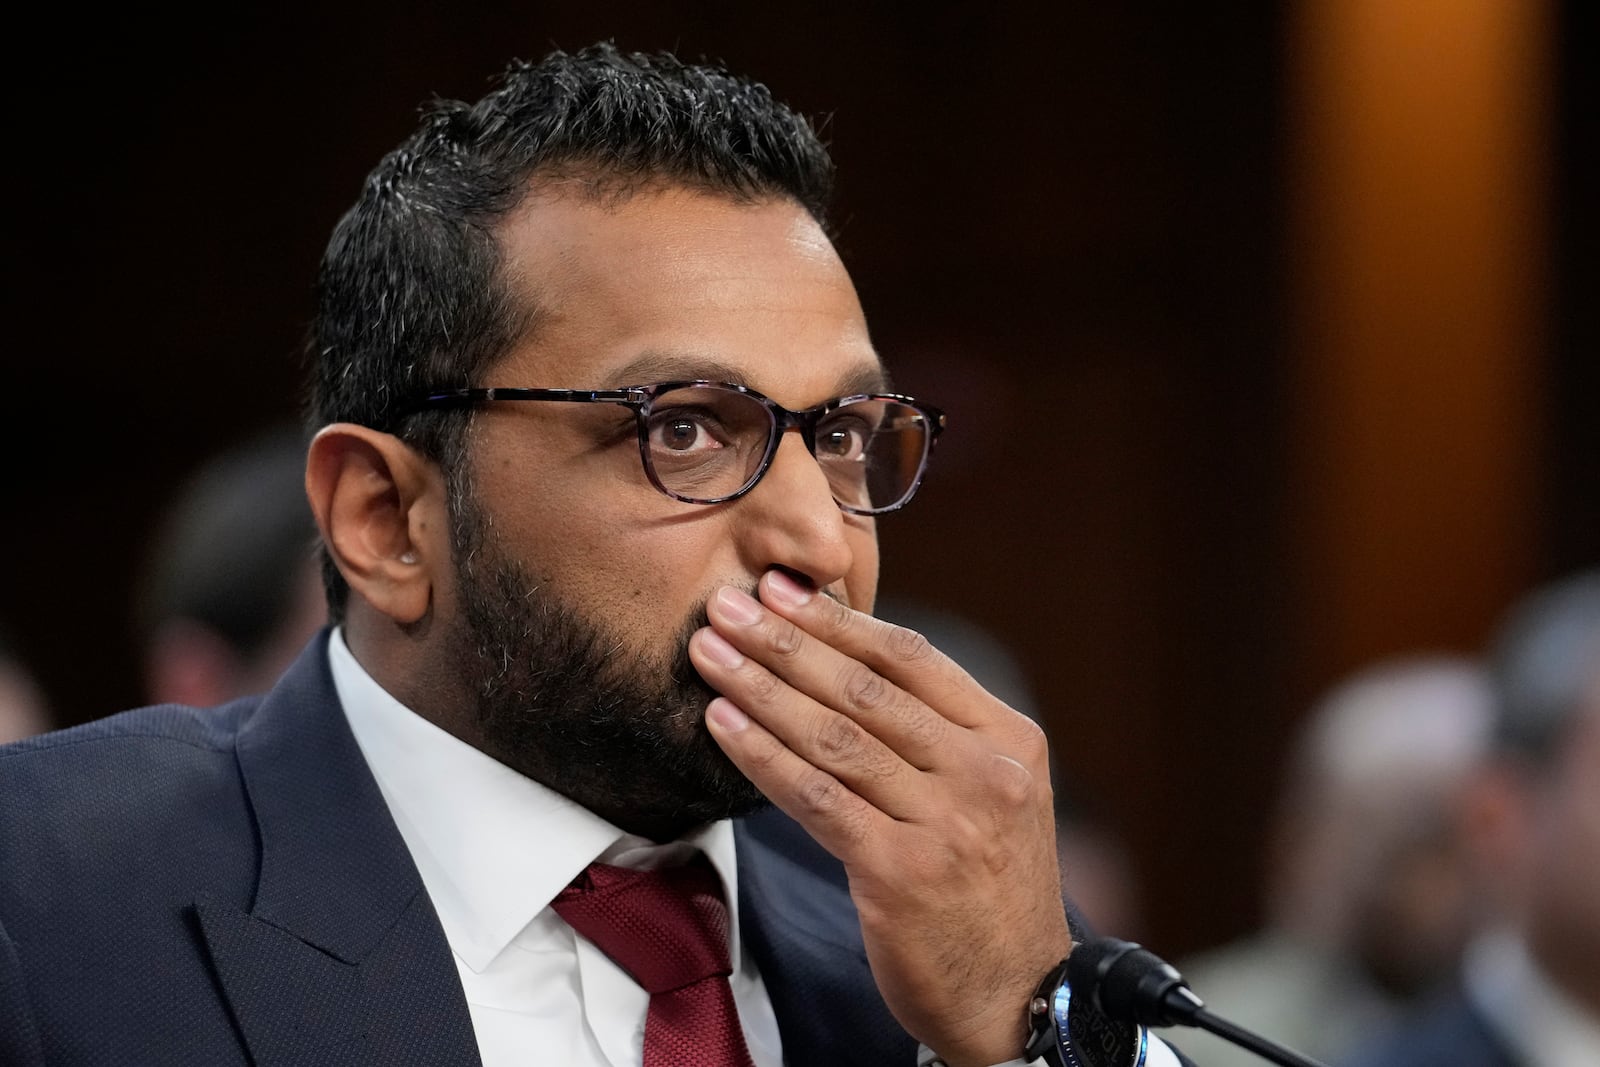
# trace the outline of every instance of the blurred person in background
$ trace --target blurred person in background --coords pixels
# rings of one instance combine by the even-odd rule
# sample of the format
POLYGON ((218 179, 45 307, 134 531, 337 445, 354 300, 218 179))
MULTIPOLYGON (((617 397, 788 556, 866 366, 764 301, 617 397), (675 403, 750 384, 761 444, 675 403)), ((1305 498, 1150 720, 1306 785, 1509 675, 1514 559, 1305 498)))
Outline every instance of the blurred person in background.
MULTIPOLYGON (((1078 909, 1093 933, 1143 943, 1149 938, 1142 883, 1126 840, 1087 798, 1085 790, 1074 788, 1064 777, 1058 780, 1055 797, 1057 855, 1065 898, 1078 909)), ((1185 1034, 1185 1052, 1190 1042, 1185 1034)))
POLYGON ((0 627, 0 745, 46 732, 53 725, 52 714, 41 685, 7 630, 0 627))
POLYGON ((1471 784, 1465 820, 1481 880, 1494 907, 1492 919, 1464 953, 1457 979, 1399 1029, 1371 1041, 1343 1062, 1355 1067, 1587 1067, 1600 1063, 1600 571, 1573 574, 1534 590, 1512 609, 1495 640, 1490 657, 1495 699, 1490 748, 1471 784))
POLYGON ((270 428, 208 459, 187 478, 163 515, 136 586, 134 612, 146 700, 208 707, 244 694, 267 691, 326 618, 316 550, 316 529, 304 490, 305 441, 297 425, 270 428))
MULTIPOLYGON (((1269 843, 1264 922, 1255 932, 1177 963, 1180 971, 1214 1012, 1307 1055, 1332 1061, 1450 975, 1477 913, 1456 814, 1468 774, 1483 749, 1489 718, 1490 690, 1486 671, 1475 661, 1453 656, 1416 655, 1377 662, 1344 679, 1319 699, 1297 741, 1282 790, 1269 843)), ((1207 1067, 1260 1067, 1256 1054, 1198 1031, 1184 1042, 1207 1067)))

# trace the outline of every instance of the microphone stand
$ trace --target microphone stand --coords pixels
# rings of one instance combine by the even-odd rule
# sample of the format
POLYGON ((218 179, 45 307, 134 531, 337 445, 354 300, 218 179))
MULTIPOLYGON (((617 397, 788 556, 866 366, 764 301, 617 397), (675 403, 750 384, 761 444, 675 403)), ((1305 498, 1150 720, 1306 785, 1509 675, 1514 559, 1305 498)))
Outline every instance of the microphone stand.
POLYGON ((1326 1067, 1319 1062, 1210 1012, 1175 968, 1136 943, 1109 938, 1100 938, 1076 945, 1068 959, 1070 985, 1075 992, 1088 993, 1100 1010, 1110 1018, 1157 1027, 1184 1025, 1205 1030, 1283 1067, 1326 1067))
POLYGON ((1194 1009, 1192 1026, 1208 1031, 1283 1067, 1325 1067, 1321 1063, 1291 1049, 1283 1046, 1214 1014, 1203 1007, 1194 1009))

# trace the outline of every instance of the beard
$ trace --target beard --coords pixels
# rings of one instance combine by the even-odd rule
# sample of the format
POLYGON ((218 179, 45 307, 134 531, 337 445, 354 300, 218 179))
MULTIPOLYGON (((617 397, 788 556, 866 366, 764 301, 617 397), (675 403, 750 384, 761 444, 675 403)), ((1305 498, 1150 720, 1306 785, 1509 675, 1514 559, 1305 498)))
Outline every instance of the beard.
POLYGON ((460 492, 452 510, 452 536, 462 621, 455 631, 456 661, 475 694, 480 747, 490 756, 567 797, 624 830, 659 842, 675 838, 697 825, 758 810, 769 802, 714 742, 702 719, 705 706, 716 694, 697 674, 688 656, 688 638, 707 623, 704 605, 683 622, 669 649, 657 658, 634 648, 545 589, 503 549, 470 492, 460 492))

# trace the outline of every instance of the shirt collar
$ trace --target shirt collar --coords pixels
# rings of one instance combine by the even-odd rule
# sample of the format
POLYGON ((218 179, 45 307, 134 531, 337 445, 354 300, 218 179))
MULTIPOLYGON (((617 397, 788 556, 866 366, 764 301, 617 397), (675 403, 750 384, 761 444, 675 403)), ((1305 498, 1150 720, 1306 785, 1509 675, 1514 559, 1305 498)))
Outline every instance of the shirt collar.
POLYGON ((337 627, 328 641, 329 661, 337 693, 356 738, 414 860, 452 948, 474 972, 482 972, 592 860, 643 868, 680 861, 697 849, 705 853, 722 879, 730 918, 730 953, 736 969, 741 959, 737 875, 731 822, 721 819, 674 842, 659 844, 628 834, 555 791, 515 771, 412 712, 381 687, 354 658, 337 627))

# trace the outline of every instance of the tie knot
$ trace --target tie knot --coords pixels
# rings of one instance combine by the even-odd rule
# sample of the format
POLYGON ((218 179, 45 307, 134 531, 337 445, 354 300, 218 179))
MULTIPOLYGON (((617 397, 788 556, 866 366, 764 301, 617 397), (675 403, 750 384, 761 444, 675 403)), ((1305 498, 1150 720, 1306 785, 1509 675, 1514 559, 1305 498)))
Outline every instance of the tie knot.
POLYGON ((651 995, 681 988, 711 977, 730 975, 729 919, 717 873, 702 856, 686 865, 651 870, 636 870, 594 862, 551 903, 555 911, 580 934, 590 940, 651 995))

